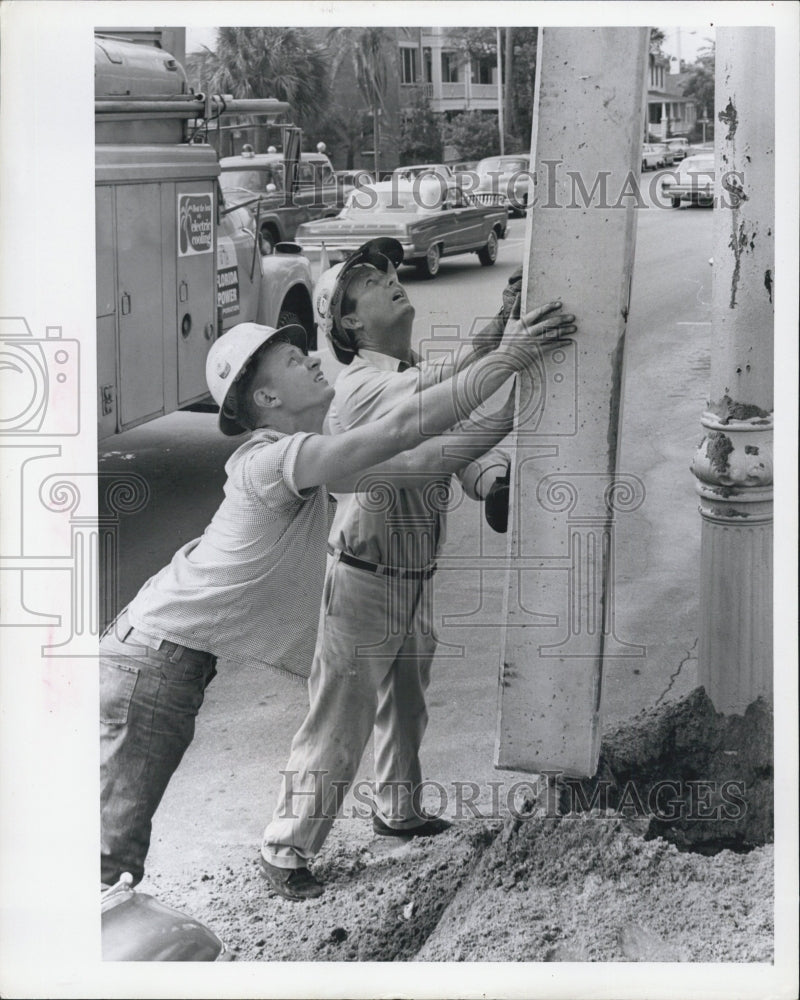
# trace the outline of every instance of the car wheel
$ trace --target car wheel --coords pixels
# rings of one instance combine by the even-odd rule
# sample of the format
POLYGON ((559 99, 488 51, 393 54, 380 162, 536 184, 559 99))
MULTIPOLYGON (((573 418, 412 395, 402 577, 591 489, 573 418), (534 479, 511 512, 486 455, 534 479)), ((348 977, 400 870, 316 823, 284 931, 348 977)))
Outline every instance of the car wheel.
POLYGON ((672 199, 671 197, 671 207, 674 208, 680 208, 681 203, 681 199, 673 197, 672 199))
POLYGON ((310 349, 315 349, 317 345, 313 330, 309 330, 307 326, 300 315, 291 304, 284 302, 282 305, 277 318, 277 328, 282 328, 291 325, 297 325, 303 328, 306 332, 307 342, 310 349))
POLYGON ((489 235, 486 245, 478 251, 478 257, 482 266, 490 266, 494 264, 497 258, 498 252, 498 240, 496 232, 492 230, 489 235))
POLYGON ((713 207, 713 197, 699 197, 697 201, 698 206, 703 207, 713 207))
POLYGON ((415 263, 420 273, 427 278, 434 278, 438 273, 440 268, 441 252, 439 244, 432 244, 429 248, 424 258, 415 263))
POLYGON ((259 250, 262 255, 273 255, 275 247, 278 240, 273 231, 267 227, 261 228, 259 239, 259 250))

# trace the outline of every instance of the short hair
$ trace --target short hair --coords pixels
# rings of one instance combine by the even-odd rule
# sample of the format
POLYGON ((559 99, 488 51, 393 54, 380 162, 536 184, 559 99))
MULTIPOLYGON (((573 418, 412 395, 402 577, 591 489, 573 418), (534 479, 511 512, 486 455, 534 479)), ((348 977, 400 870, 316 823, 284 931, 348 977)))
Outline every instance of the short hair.
POLYGON ((248 360, 226 396, 224 404, 225 413, 237 422, 247 430, 254 430, 259 424, 261 413, 260 409, 253 399, 256 378, 262 360, 268 349, 278 343, 289 342, 279 338, 273 338, 260 346, 248 360))

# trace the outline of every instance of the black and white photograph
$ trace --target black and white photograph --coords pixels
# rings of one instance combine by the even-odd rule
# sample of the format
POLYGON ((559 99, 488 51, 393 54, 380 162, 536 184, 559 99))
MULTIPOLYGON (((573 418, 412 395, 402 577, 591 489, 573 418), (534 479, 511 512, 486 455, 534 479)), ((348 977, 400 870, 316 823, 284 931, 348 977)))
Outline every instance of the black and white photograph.
POLYGON ((2 8, 2 172, 0 668, 0 993, 10 997, 795 997, 797 993, 797 284, 798 6, 787 4, 62 3, 35 0, 2 8))

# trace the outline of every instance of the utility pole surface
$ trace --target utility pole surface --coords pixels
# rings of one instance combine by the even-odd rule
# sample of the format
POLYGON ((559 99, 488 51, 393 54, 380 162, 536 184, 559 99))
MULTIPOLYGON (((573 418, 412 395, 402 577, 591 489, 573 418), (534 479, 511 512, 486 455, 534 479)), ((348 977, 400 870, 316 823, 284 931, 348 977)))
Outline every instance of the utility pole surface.
POLYGON ((535 206, 529 211, 523 281, 523 309, 558 298, 579 323, 575 340, 544 351, 539 369, 519 381, 509 524, 509 571, 505 592, 496 766, 539 773, 551 769, 575 776, 592 776, 596 770, 600 739, 603 660, 609 656, 644 656, 644 649, 614 634, 614 527, 616 514, 635 509, 644 499, 640 480, 617 472, 617 444, 621 414, 624 344, 633 264, 649 29, 629 28, 543 28, 540 34, 532 140, 532 170, 536 170, 535 206))

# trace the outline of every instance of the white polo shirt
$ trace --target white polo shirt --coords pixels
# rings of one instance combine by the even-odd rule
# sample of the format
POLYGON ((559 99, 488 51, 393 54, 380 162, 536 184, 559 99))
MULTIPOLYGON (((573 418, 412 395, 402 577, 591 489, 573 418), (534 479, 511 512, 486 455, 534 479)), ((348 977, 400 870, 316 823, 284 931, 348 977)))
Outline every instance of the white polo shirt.
MULTIPOLYGON (((366 561, 392 567, 422 569, 432 564, 445 537, 445 516, 451 497, 450 474, 433 475, 425 487, 403 487, 404 457, 400 455, 391 461, 395 472, 391 482, 377 483, 370 491, 340 498, 329 541, 333 547, 366 561)), ((336 434, 375 420, 389 413, 409 397, 452 375, 452 366, 440 360, 433 363, 422 362, 400 373, 396 358, 363 349, 339 375, 334 386, 335 394, 327 419, 328 432, 336 434)), ((404 472, 419 479, 411 466, 404 472)))
POLYGON ((299 492, 294 481, 295 460, 309 433, 286 434, 260 428, 226 462, 225 498, 202 536, 184 545, 167 565, 143 586, 128 608, 131 625, 152 636, 243 663, 272 666, 307 678, 313 656, 325 566, 325 546, 329 523, 329 495, 324 485, 299 492))

